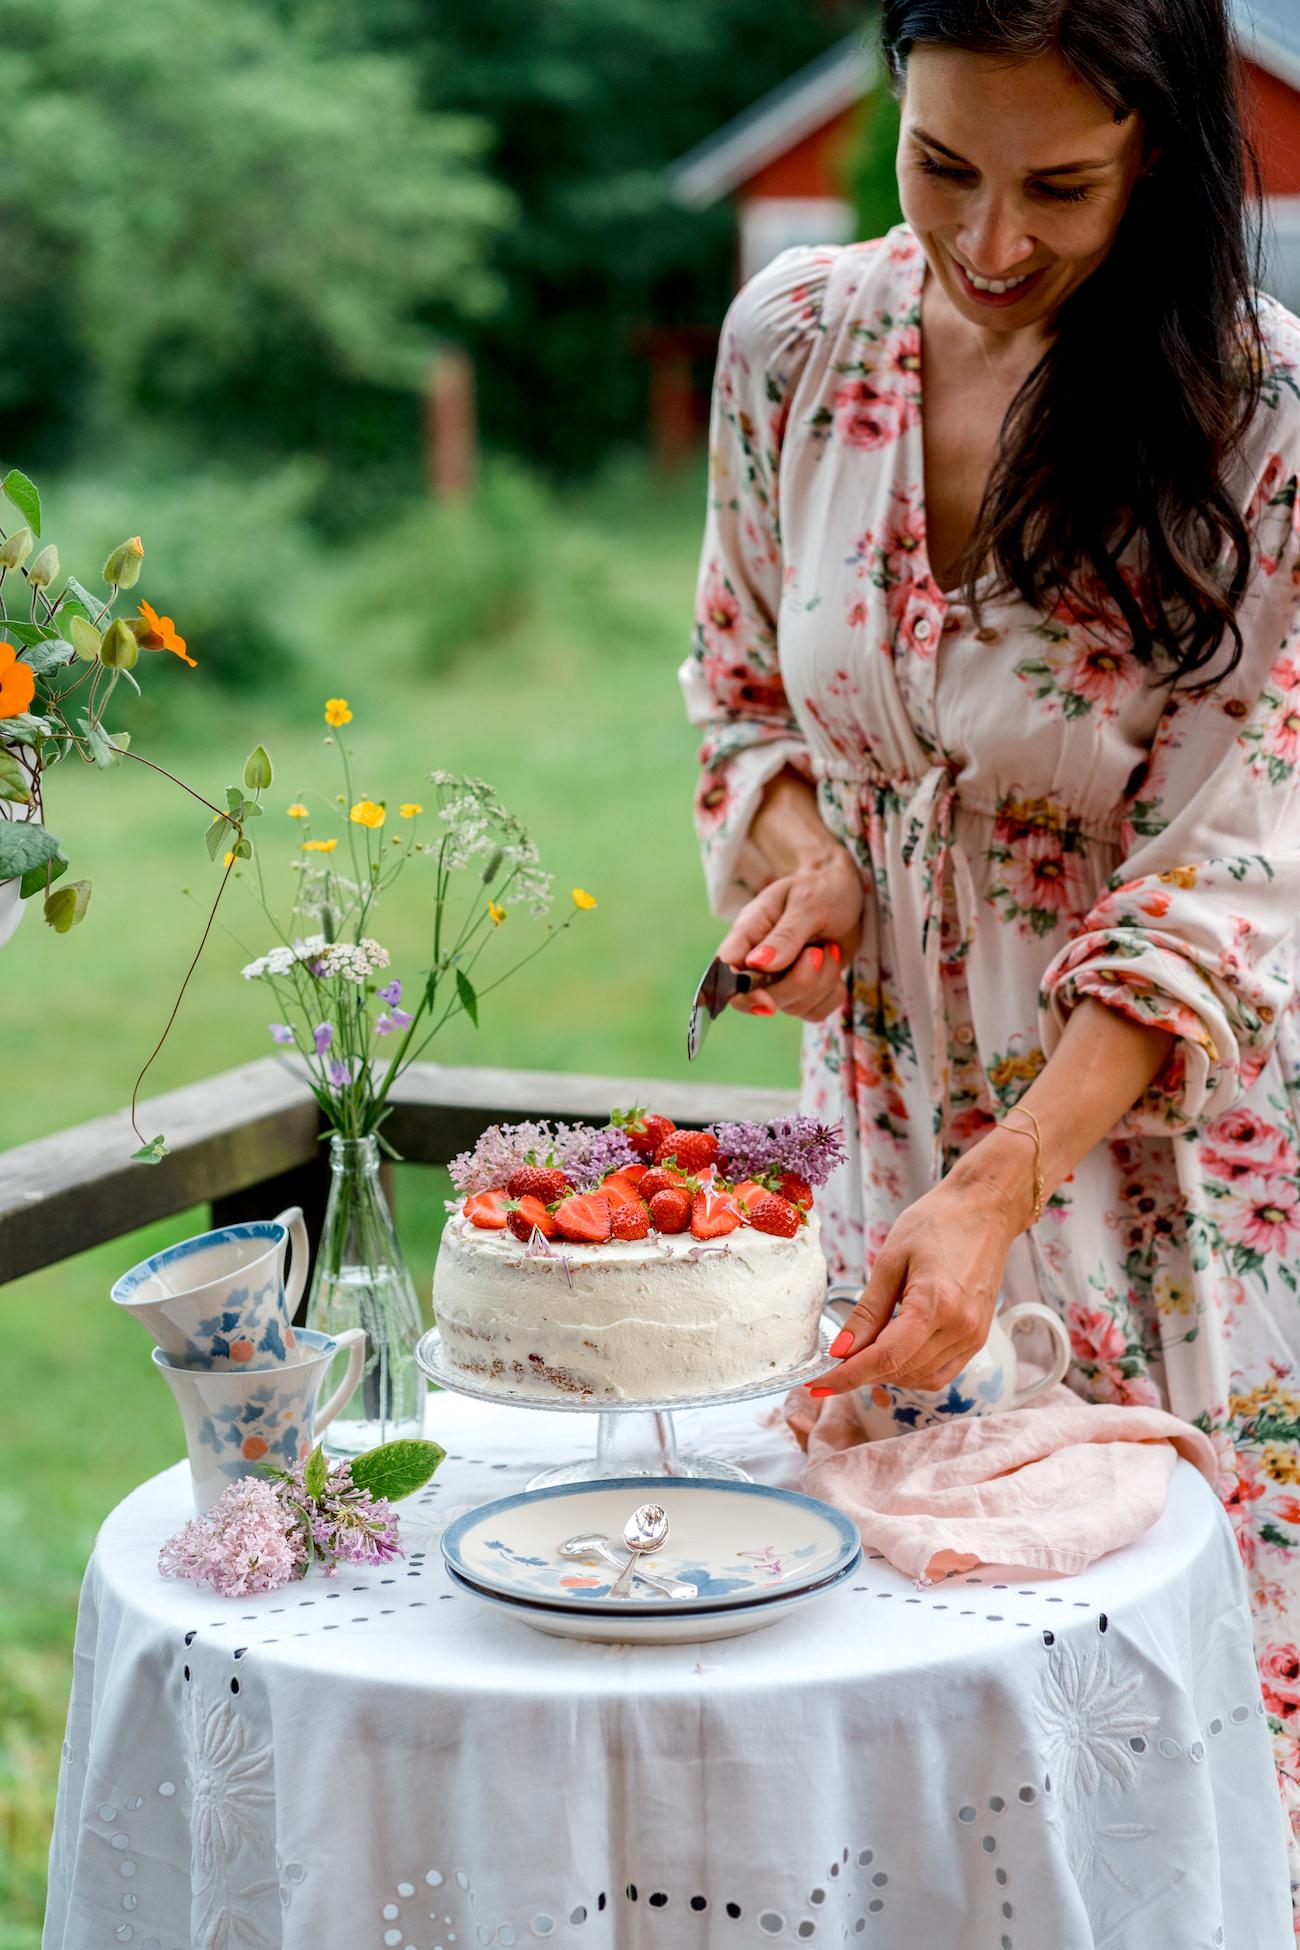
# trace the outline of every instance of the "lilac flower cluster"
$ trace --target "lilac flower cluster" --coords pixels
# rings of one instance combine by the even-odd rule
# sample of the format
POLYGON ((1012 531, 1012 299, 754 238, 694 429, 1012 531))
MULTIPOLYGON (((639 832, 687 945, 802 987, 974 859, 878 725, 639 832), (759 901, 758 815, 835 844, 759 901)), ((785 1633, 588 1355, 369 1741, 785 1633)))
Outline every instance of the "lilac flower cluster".
POLYGON ((454 1187, 463 1196, 503 1185, 516 1167, 528 1163, 562 1167, 579 1192, 593 1188, 612 1170, 637 1161, 636 1151, 623 1131, 610 1127, 540 1121, 490 1126, 481 1135, 473 1149, 456 1156, 448 1166, 454 1187))
POLYGON ((271 1482, 255 1475, 232 1482, 205 1516, 192 1519, 161 1547, 158 1564, 161 1575, 187 1578, 228 1598, 272 1590, 303 1576, 314 1560, 332 1577, 340 1563, 382 1564, 401 1554, 399 1520, 386 1499, 373 1499, 370 1490, 353 1485, 348 1462, 331 1465, 322 1494, 314 1499, 306 1492, 303 1464, 297 1464, 271 1482))
POLYGON ((799 1115, 765 1124, 748 1121, 723 1121, 711 1127, 718 1140, 720 1159, 729 1176, 760 1179, 771 1172, 790 1171, 815 1186, 823 1185, 845 1157, 842 1126, 827 1127, 811 1117, 799 1115))

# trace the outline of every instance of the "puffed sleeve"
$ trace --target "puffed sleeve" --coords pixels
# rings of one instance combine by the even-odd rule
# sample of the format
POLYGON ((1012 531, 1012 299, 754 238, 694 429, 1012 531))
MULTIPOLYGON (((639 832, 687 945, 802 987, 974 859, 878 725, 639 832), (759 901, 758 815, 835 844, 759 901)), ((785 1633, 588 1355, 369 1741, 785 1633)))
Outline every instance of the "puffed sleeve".
POLYGON ((1202 696, 1171 693, 1146 766, 1125 807, 1125 858, 1073 938, 1048 966, 1039 999, 1043 1049, 1050 1055, 1076 1002, 1088 995, 1140 1022, 1171 1030, 1178 1039, 1155 1082, 1121 1125, 1127 1133, 1164 1133, 1200 1123, 1228 1108, 1258 1074, 1270 1052, 1280 1015, 1292 999, 1295 971, 1294 929, 1300 910, 1300 550, 1296 530, 1300 419, 1297 414, 1286 455, 1275 448, 1256 457, 1249 514, 1256 539, 1252 580, 1238 615, 1245 649, 1237 669, 1202 696))
POLYGON ((679 673, 689 721, 703 730, 695 814, 711 907, 728 919, 770 878, 748 835, 767 783, 788 766, 811 778, 809 753, 781 682, 778 624, 783 571, 779 499, 780 456, 791 396, 819 330, 831 252, 798 246, 781 254, 746 284, 732 302, 722 326, 711 403, 709 450, 709 499, 697 583, 692 648, 679 673))

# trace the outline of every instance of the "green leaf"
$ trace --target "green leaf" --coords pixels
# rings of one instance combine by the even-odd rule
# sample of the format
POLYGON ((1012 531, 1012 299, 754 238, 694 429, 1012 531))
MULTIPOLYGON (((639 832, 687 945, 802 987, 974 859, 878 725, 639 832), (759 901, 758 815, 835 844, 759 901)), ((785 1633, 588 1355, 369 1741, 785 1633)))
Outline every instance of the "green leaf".
POLYGON ((44 905, 44 919, 59 934, 66 933, 83 919, 91 896, 91 883, 86 880, 76 880, 51 891, 46 898, 44 905))
POLYGON ((474 1026, 478 1027, 477 997, 473 986, 463 971, 457 967, 455 975, 458 997, 465 1012, 474 1026))
POLYGON ((20 898, 25 901, 46 890, 47 873, 51 884, 67 871, 69 863, 61 853, 56 853, 48 863, 43 863, 24 873, 20 883, 20 898))
POLYGON ((242 789, 230 786, 226 790, 227 806, 231 813, 237 816, 241 813, 244 802, 242 789))
POLYGON ((31 798, 28 775, 11 753, 0 748, 0 800, 12 803, 27 804, 31 798))
POLYGON ((42 865, 59 851, 59 840, 41 824, 0 819, 0 880, 22 875, 42 865))
POLYGON ((22 660, 39 675, 71 661, 75 653, 73 644, 57 637, 23 647, 22 660))
POLYGON ((430 1480, 446 1454, 438 1443, 425 1440, 401 1440, 385 1444, 351 1460, 350 1471, 353 1483, 359 1487, 368 1488, 376 1499, 399 1500, 412 1494, 430 1480))
POLYGON ((244 786, 250 791, 269 788, 273 778, 272 764, 264 746, 259 744, 249 755, 244 766, 243 777, 244 786))
POLYGON ((41 505, 38 491, 30 479, 17 469, 11 469, 0 485, 0 489, 22 515, 38 538, 41 531, 41 505))
POLYGON ((120 762, 130 744, 130 733, 109 734, 104 731, 102 725, 83 716, 79 720, 79 726, 90 747, 96 765, 106 768, 120 762))
POLYGON ((36 643, 58 634, 47 626, 7 619, 0 623, 0 639, 6 639, 24 646, 36 643))
POLYGON ((50 720, 31 713, 23 713, 4 719, 4 735, 7 743, 34 746, 51 734, 52 728, 50 720))
POLYGON ((84 613, 87 619, 100 614, 104 607, 103 601, 93 595, 73 577, 69 576, 57 607, 59 615, 84 613))
POLYGON ((318 1444, 311 1452, 304 1470, 304 1485, 307 1495, 315 1499, 323 1495, 329 1474, 322 1445, 318 1444))
POLYGON ((206 831, 205 842, 210 859, 214 861, 228 850, 236 829, 225 817, 212 820, 206 831))
POLYGON ((131 1161, 153 1165, 161 1162, 169 1151, 164 1137, 161 1133, 131 1155, 131 1161))
POLYGON ((253 855, 253 849, 251 841, 245 836, 238 839, 233 849, 236 858, 251 859, 253 855))

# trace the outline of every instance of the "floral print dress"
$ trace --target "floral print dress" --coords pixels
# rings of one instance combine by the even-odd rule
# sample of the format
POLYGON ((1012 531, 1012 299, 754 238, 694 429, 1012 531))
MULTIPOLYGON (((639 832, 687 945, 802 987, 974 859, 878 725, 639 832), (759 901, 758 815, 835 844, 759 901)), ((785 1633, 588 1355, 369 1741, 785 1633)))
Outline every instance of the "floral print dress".
POLYGON ((789 766, 814 784, 823 821, 858 862, 867 890, 862 937, 844 1013, 804 1033, 804 1109, 846 1125, 849 1159, 822 1201, 825 1242, 835 1278, 864 1278, 893 1220, 1018 1099, 1055 1047, 1072 1006, 1086 995, 1179 1039, 1146 1097, 1080 1164, 1008 1259, 1006 1299, 1043 1298, 1065 1317, 1075 1354, 1070 1383, 1092 1401, 1162 1403, 1210 1433, 1222 1457, 1221 1488, 1250 1580, 1264 1693, 1293 1830, 1300 1836, 1300 1054, 1292 928, 1300 906, 1300 389, 1300 324, 1265 300, 1266 385, 1233 480, 1256 543, 1238 668, 1200 698, 1173 693, 1138 663, 1113 606, 1086 588, 1042 614, 1017 599, 989 601, 977 625, 963 601, 939 590, 927 558, 922 435, 921 248, 906 225, 875 242, 785 252, 741 290, 724 321, 712 403, 710 490, 691 653, 681 671, 690 717, 703 731, 697 817, 713 909, 730 918, 766 878, 747 832, 767 781, 789 766))

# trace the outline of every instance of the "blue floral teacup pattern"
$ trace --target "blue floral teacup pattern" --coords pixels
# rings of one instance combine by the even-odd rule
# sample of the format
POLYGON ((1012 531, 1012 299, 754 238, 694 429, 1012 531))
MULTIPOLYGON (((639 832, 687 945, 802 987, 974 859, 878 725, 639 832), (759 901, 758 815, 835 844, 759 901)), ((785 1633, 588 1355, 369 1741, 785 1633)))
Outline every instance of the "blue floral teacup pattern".
POLYGON ((357 1384, 364 1354, 365 1333, 357 1327, 333 1337, 311 1330, 299 1329, 291 1355, 277 1369, 192 1368, 175 1360, 159 1347, 151 1356, 174 1394, 185 1431, 196 1505, 200 1513, 207 1511, 231 1481, 256 1472, 263 1462, 284 1466, 304 1459, 357 1384), (347 1351, 348 1367, 340 1385, 325 1403, 317 1407, 317 1396, 336 1352, 347 1351))
POLYGON ((859 1388, 851 1396, 860 1422, 868 1439, 892 1437, 934 1424, 1021 1407, 1061 1380, 1073 1358, 1067 1331, 1059 1316, 1040 1302, 1026 1302, 996 1314, 988 1340, 960 1374, 941 1391, 931 1392, 885 1384, 859 1388), (1018 1364, 1012 1334, 1031 1319, 1045 1324, 1053 1342, 1053 1357, 1047 1371, 1023 1387, 1018 1386, 1018 1364))
POLYGON ((163 1351, 189 1368, 211 1370, 258 1370, 280 1366, 292 1357, 296 1342, 292 1320, 306 1282, 309 1252, 302 1210, 292 1206, 273 1219, 224 1226, 171 1246, 130 1269, 111 1288, 111 1299, 143 1324, 163 1351), (292 1255, 286 1284, 284 1256, 292 1243, 292 1255))

